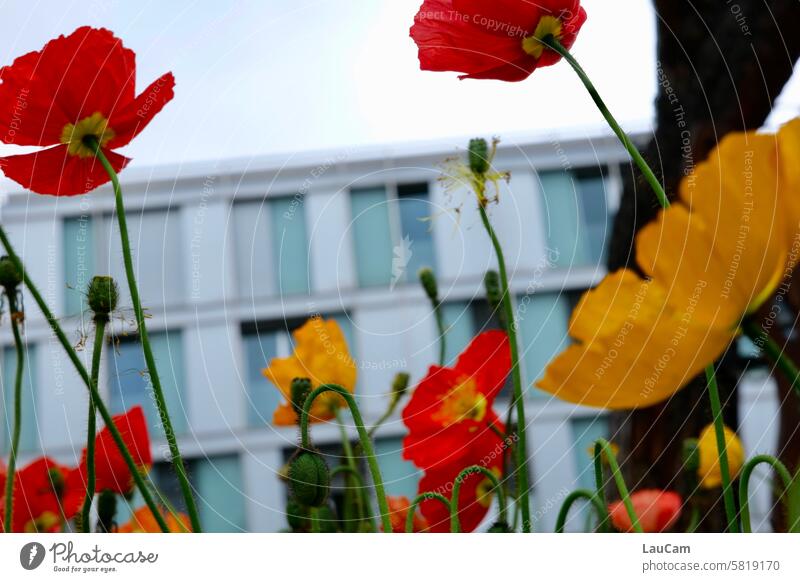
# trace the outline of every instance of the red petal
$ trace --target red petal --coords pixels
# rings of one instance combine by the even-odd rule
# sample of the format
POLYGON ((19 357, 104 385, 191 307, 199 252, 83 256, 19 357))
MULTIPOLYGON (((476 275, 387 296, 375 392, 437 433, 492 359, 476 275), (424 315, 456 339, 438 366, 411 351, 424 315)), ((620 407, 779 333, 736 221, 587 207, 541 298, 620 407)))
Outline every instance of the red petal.
POLYGON ((414 391, 411 398, 402 413, 403 422, 411 432, 420 431, 435 431, 442 428, 441 424, 432 420, 431 415, 439 409, 443 397, 462 380, 462 373, 449 368, 444 368, 437 366, 431 366, 428 373, 418 385, 414 391))
POLYGON ((482 333, 475 338, 458 358, 455 369, 463 375, 473 377, 476 381, 478 390, 486 396, 489 406, 491 406, 497 394, 502 388, 507 378, 511 368, 511 361, 509 341, 506 333, 498 330, 493 330, 482 333))
MULTIPOLYGON (((104 428, 96 437, 96 491, 110 490, 120 494, 128 494, 133 490, 134 482, 131 474, 108 429, 104 428)), ((125 414, 112 417, 114 424, 118 429, 137 466, 141 468, 149 468, 152 464, 152 458, 150 448, 150 442, 143 410, 140 406, 136 406, 125 414)))
MULTIPOLYGON (((535 28, 542 13, 547 13, 544 7, 548 2, 540 0, 533 1, 507 0, 493 0, 489 2, 482 0, 451 0, 452 9, 463 15, 467 15, 472 23, 494 34, 519 37, 520 40, 531 33, 535 28)), ((576 0, 561 2, 549 2, 551 4, 577 4, 576 0)))
MULTIPOLYGON (((67 146, 61 145, 33 153, 0 158, 0 168, 6 176, 35 193, 62 196, 69 196, 83 194, 107 183, 110 179, 100 162, 93 157, 83 158, 68 154, 67 146)), ((120 172, 130 160, 111 151, 103 150, 115 171, 120 172)))
MULTIPOLYGON (((648 489, 634 492, 630 497, 636 514, 645 533, 660 533, 670 528, 681 515, 682 499, 676 492, 648 489)), ((623 532, 633 532, 633 526, 626 509, 622 501, 618 501, 609 505, 609 513, 614 527, 623 532)))
POLYGON ((427 469, 444 464, 461 464, 468 461, 470 454, 470 446, 474 439, 481 436, 480 430, 470 434, 466 421, 435 432, 412 431, 405 438, 403 442, 403 458, 412 461, 418 468, 427 469))
POLYGON ((175 80, 172 73, 167 73, 154 82, 126 107, 113 114, 108 124, 115 131, 115 137, 106 145, 110 149, 124 146, 128 143, 146 127, 156 114, 160 112, 167 103, 173 99, 174 93, 175 80))
POLYGON ((123 47, 122 42, 108 30, 82 27, 67 36, 61 36, 48 42, 42 49, 19 57, 13 64, 0 70, 0 76, 3 80, 0 91, 0 119, 5 120, 0 127, 0 138, 7 143, 23 145, 50 145, 59 143, 64 125, 76 122, 97 112, 109 119, 115 110, 126 108, 135 96, 135 53, 123 47), (8 133, 15 118, 19 127, 13 134, 8 133), (23 108, 19 107, 20 98, 27 103, 23 108))

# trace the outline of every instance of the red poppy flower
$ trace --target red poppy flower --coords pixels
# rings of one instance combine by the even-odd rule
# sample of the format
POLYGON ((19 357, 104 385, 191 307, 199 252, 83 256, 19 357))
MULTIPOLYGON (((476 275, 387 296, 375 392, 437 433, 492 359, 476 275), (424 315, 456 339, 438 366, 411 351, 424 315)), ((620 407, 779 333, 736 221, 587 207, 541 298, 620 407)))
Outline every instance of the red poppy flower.
POLYGON ((109 181, 109 177, 85 141, 90 136, 96 138, 115 171, 121 171, 130 160, 112 151, 129 143, 173 97, 174 79, 171 73, 164 74, 137 96, 135 92, 135 54, 108 30, 82 27, 67 36, 61 36, 48 42, 42 49, 17 58, 12 65, 0 68, 0 141, 9 144, 29 146, 55 146, 32 153, 0 158, 0 167, 8 178, 39 194, 70 195, 83 194, 109 181))
POLYGON ((507 335, 500 331, 488 331, 477 336, 460 356, 454 368, 432 366, 427 375, 416 388, 402 415, 409 434, 404 440, 404 457, 424 469, 447 465, 462 468, 474 464, 482 458, 488 441, 490 449, 502 441, 490 427, 504 431, 503 425, 492 408, 493 402, 504 384, 511 367, 510 350, 507 335))
MULTIPOLYGON (((392 526, 393 533, 405 533, 406 529, 406 522, 411 503, 407 497, 403 496, 386 496, 390 514, 389 516, 392 526)), ((413 532, 422 532, 427 530, 428 526, 427 520, 418 512, 416 512, 413 519, 413 532)))
MULTIPOLYGON (((12 532, 60 532, 66 519, 71 519, 77 513, 78 505, 72 502, 64 503, 67 492, 67 478, 71 470, 46 457, 41 457, 20 470, 15 475, 13 498, 12 532)), ((5 498, 0 501, 0 528, 3 521, 5 498)))
MULTIPOLYGON (((630 497, 635 511, 644 532, 649 533, 659 533, 668 529, 677 521, 681 514, 682 500, 679 494, 669 491, 663 491, 652 489, 636 491, 630 497)), ((623 532, 633 532, 633 526, 622 501, 618 501, 609 505, 609 513, 614 527, 623 532)))
POLYGON ((411 36, 418 46, 420 65, 423 70, 438 71, 453 71, 465 73, 459 78, 494 79, 509 81, 520 81, 528 77, 536 68, 554 64, 560 59, 559 55, 544 46, 539 40, 549 35, 555 36, 567 49, 571 47, 587 16, 579 0, 425 0, 415 18, 415 23, 411 29, 411 36))
MULTIPOLYGON (((97 434, 95 445, 96 491, 110 490, 119 494, 126 495, 132 492, 135 484, 130 471, 115 443, 108 428, 104 428, 97 434)), ((142 472, 148 471, 152 463, 150 444, 144 413, 140 405, 132 408, 126 413, 112 418, 135 462, 142 472)), ((80 469, 85 472, 86 460, 85 449, 80 469)))

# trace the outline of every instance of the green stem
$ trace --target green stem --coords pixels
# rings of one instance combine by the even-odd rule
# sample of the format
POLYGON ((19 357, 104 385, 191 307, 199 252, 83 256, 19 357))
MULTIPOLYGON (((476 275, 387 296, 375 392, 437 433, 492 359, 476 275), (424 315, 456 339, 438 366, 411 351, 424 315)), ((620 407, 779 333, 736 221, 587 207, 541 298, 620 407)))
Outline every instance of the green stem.
POLYGON ((50 327, 90 393, 91 399, 95 402, 97 409, 100 414, 128 468, 132 475, 137 488, 140 492, 146 504, 153 514, 163 532, 169 533, 169 529, 151 495, 149 490, 118 429, 114 424, 110 413, 101 398, 96 384, 92 380, 71 344, 34 283, 29 276, 1 225, 0 226, 0 239, 9 257, 22 274, 24 283, 30 292, 50 327))
POLYGON ((694 533, 699 525, 700 519, 700 511, 696 503, 692 503, 691 511, 686 533, 694 533))
POLYGON ((718 456, 723 490, 723 499, 729 532, 738 532, 734 494, 731 484, 729 463, 727 453, 727 444, 725 436, 721 402, 713 365, 705 370, 718 452, 718 456))
POLYGON ((363 419, 353 396, 344 388, 335 384, 325 384, 311 392, 303 405, 300 418, 301 442, 302 449, 311 449, 309 433, 309 418, 310 410, 314 400, 320 395, 326 392, 333 392, 339 394, 346 402, 349 408, 361 442, 361 446, 367 460, 372 477, 381 517, 382 526, 385 533, 391 533, 392 529, 383 482, 380 471, 372 444, 364 425, 363 419))
POLYGON ((319 511, 317 507, 311 507, 309 513, 311 524, 311 533, 321 533, 321 529, 319 521, 319 511))
POLYGON ((582 82, 593 100, 596 106, 642 173, 658 199, 662 207, 666 208, 669 204, 666 194, 662 185, 639 151, 613 116, 586 73, 570 52, 556 39, 552 36, 546 36, 541 42, 560 54, 564 59, 571 66, 582 82))
POLYGON ((17 287, 4 290, 8 299, 10 316, 17 357, 14 390, 14 404, 13 413, 14 423, 6 478, 5 497, 5 516, 4 531, 8 533, 12 532, 13 516, 13 496, 17 457, 21 433, 22 384, 24 367, 24 353, 25 347, 22 341, 19 326, 17 308, 17 287))
POLYGON ((600 499, 597 494, 587 490, 578 489, 574 491, 567 496, 561 507, 558 515, 555 529, 555 533, 564 533, 565 524, 571 508, 575 502, 582 499, 590 502, 598 514, 599 524, 604 528, 608 521, 608 513, 607 508, 600 499))
POLYGON ((784 489, 784 493, 789 490, 792 484, 792 477, 785 465, 778 459, 770 455, 757 455, 749 460, 743 467, 739 487, 739 498, 741 510, 741 524, 743 533, 752 533, 749 509, 749 482, 755 468, 760 464, 769 464, 783 481, 784 489))
POLYGON ((800 370, 790 357, 786 355, 781 347, 754 321, 750 320, 745 320, 742 325, 742 330, 758 348, 762 350, 774 363, 791 383, 792 388, 799 397, 800 395, 800 370))
POLYGON ((422 501, 431 500, 436 500, 442 503, 446 508, 449 514, 451 509, 450 501, 441 494, 434 492, 424 492, 415 497, 410 505, 406 519, 405 530, 406 533, 413 533, 413 522, 418 506, 422 501))
MULTIPOLYGON (((81 513, 80 524, 81 530, 85 533, 91 533, 90 522, 90 514, 92 502, 95 494, 96 477, 95 472, 95 449, 96 427, 96 406, 90 395, 88 413, 86 459, 87 490, 81 513)), ((95 316, 95 333, 91 371, 91 378, 94 385, 98 384, 100 366, 107 320, 106 316, 95 316)))
MULTIPOLYGON (((643 531, 630 498, 629 492, 619 467, 616 456, 607 440, 601 438, 595 441, 594 450, 594 462, 597 491, 597 495, 603 506, 607 507, 607 503, 605 497, 605 481, 603 475, 603 458, 604 456, 610 468, 622 501, 632 525, 633 529, 638 533, 643 533, 643 531)), ((602 527, 607 527, 607 522, 599 524, 602 527)))
POLYGON ((499 514, 498 518, 500 522, 506 522, 506 500, 504 492, 497 476, 491 471, 485 467, 477 465, 473 465, 462 470, 455 479, 449 508, 451 519, 451 533, 461 533, 461 527, 458 506, 461 486, 467 477, 472 474, 481 473, 492 482, 494 491, 498 494, 499 514))
POLYGON ((433 308, 439 336, 439 366, 445 366, 446 350, 446 333, 443 316, 440 302, 435 302, 433 308))
POLYGON ((366 518, 363 503, 363 483, 358 472, 352 447, 344 424, 341 417, 340 411, 337 407, 336 414, 336 418, 340 428, 344 458, 346 462, 346 466, 349 470, 345 479, 345 508, 349 507, 348 498, 353 490, 353 476, 357 475, 362 487, 356 483, 356 509, 359 522, 366 518))
POLYGON ((529 485, 527 471, 527 454, 525 408, 523 397, 515 318, 509 290, 509 283, 503 250, 489 219, 484 206, 479 203, 479 210, 484 227, 492 242, 497 258, 500 278, 503 308, 506 317, 511 356, 513 388, 514 392, 514 404, 516 408, 518 440, 515 447, 516 464, 518 487, 518 500, 521 506, 523 533, 530 533, 532 529, 530 514, 529 485))
POLYGON ((116 211, 119 227, 124 265, 137 326, 156 404, 170 452, 173 467, 177 475, 179 484, 194 532, 201 533, 201 529, 198 512, 167 407, 148 334, 143 310, 136 281, 126 219, 126 216, 122 192, 116 172, 109 162, 96 139, 91 137, 86 144, 94 149, 97 158, 103 166, 111 180, 115 196, 116 211))

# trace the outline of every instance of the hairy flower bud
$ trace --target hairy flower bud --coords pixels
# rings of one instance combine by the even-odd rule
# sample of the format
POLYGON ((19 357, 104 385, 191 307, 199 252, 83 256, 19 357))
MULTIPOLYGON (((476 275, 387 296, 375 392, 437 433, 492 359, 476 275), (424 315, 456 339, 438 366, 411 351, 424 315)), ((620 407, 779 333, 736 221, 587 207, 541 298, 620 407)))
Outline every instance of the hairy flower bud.
POLYGON ((7 256, 2 256, 0 259, 0 285, 5 289, 7 293, 10 293, 18 287, 22 281, 22 274, 11 259, 7 256))
POLYGON ((300 449, 289 463, 288 471, 289 489, 295 501, 303 506, 312 507, 321 507, 327 499, 330 491, 330 474, 327 464, 320 454, 313 451, 300 449))
POLYGON ((511 533, 511 529, 508 523, 504 521, 496 521, 487 531, 487 533, 511 533))
POLYGON ((426 294, 435 307, 439 304, 438 287, 435 275, 433 271, 430 267, 424 267, 417 273, 422 286, 426 294))
POLYGON ((96 317, 108 319, 109 314, 115 310, 117 306, 119 294, 117 285, 113 278, 109 276, 94 276, 90 282, 88 289, 88 305, 96 317))
POLYGON ((312 384, 310 379, 306 378, 294 378, 291 383, 290 389, 291 403, 298 417, 298 422, 301 415, 304 403, 312 391, 312 384))
POLYGON ((488 143, 484 138, 476 138, 469 141, 469 163, 471 171, 476 174, 481 175, 485 174, 490 169, 490 155, 488 143))
POLYGON ((398 372, 395 376, 392 385, 392 398, 395 400, 399 400, 407 391, 410 381, 410 375, 405 372, 398 372))
POLYGON ((307 531, 309 528, 309 512, 308 508, 303 506, 291 498, 287 503, 286 508, 286 516, 288 525, 293 531, 298 532, 307 531))

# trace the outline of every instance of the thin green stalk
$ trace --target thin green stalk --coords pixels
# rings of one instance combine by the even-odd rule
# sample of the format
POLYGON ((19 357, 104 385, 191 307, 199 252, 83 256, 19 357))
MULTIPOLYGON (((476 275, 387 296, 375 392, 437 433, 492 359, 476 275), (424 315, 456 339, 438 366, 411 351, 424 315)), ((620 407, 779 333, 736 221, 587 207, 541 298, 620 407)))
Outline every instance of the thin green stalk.
POLYGON ((96 406, 117 447, 133 477, 136 486, 163 532, 169 533, 169 529, 151 495, 139 470, 117 428, 112 421, 111 415, 101 398, 97 386, 91 379, 86 369, 49 308, 35 284, 29 277, 4 230, 0 224, 0 239, 9 257, 22 274, 24 283, 27 287, 59 342, 89 391, 90 395, 96 406))
POLYGON ((784 493, 788 491, 792 484, 792 477, 785 465, 778 459, 770 455, 758 455, 750 459, 743 467, 739 487, 739 498, 741 510, 741 524, 743 533, 752 533, 749 506, 749 485, 750 479, 755 468, 760 464, 769 464, 783 481, 784 489, 784 493))
POLYGON ((309 513, 311 524, 311 533, 321 533, 321 529, 319 521, 319 511, 317 507, 311 507, 309 513))
POLYGON ((24 366, 24 352, 25 348, 20 333, 17 309, 17 288, 6 289, 6 294, 8 299, 10 316, 17 357, 14 390, 14 404, 13 413, 14 423, 6 478, 5 497, 5 516, 4 531, 8 533, 12 532, 13 516, 13 498, 16 464, 21 432, 22 385, 24 366))
POLYGON ((490 238, 497 257, 500 278, 503 308, 508 326, 507 331, 510 345, 514 396, 514 404, 516 408, 518 441, 515 446, 518 492, 518 498, 521 508, 523 533, 530 533, 532 529, 530 513, 529 486, 527 471, 527 454, 525 408, 523 397, 515 318, 509 290, 509 283, 503 250, 489 219, 483 204, 479 204, 479 210, 484 227, 490 238))
MULTIPOLYGON (((629 154, 632 159, 643 175, 657 197, 662 208, 668 208, 670 204, 662 185, 639 151, 613 116, 586 73, 574 57, 557 39, 550 35, 541 40, 546 45, 561 55, 573 69, 584 85, 598 109, 629 154)), ((735 517, 735 508, 733 508, 733 494, 729 487, 723 490, 724 501, 730 527, 732 523, 731 516, 735 517)), ((730 474, 727 467, 727 459, 720 453, 720 465, 724 488, 726 483, 730 483, 730 474)), ((714 422, 719 447, 724 447, 724 443, 719 442, 720 434, 724 435, 721 415, 715 415, 714 422)), ((706 378, 714 378, 713 365, 706 367, 706 378)), ((716 384, 714 381, 714 389, 708 392, 716 391, 716 384)))
POLYGON ((413 528, 413 523, 415 514, 420 503, 427 500, 436 500, 442 503, 446 508, 449 514, 450 510, 450 501, 441 494, 434 492, 423 492, 415 497, 408 510, 405 527, 405 533, 414 533, 413 528))
POLYGON ((111 180, 115 196, 116 212, 119 226, 124 264, 138 331, 158 411, 170 452, 172 465, 177 475, 180 488, 187 508, 193 531, 198 533, 202 531, 200 526, 199 515, 167 407, 148 334, 143 310, 136 281, 122 192, 116 172, 106 157, 95 137, 89 137, 87 144, 94 149, 96 155, 111 180))
POLYGON ((656 195, 662 207, 666 207, 669 205, 667 196, 662 185, 639 151, 613 116, 586 73, 570 52, 553 36, 546 36, 541 42, 560 54, 574 70, 584 85, 598 109, 605 119, 644 176, 646 180, 656 195))
MULTIPOLYGON (((356 464, 353 450, 348 437, 346 429, 341 417, 340 411, 337 407, 336 414, 336 418, 340 428, 344 458, 346 462, 346 466, 349 470, 345 479, 346 488, 345 493, 345 507, 348 508, 347 498, 352 492, 353 475, 358 475, 360 481, 361 481, 356 464)), ((365 511, 363 505, 363 489, 359 488, 356 492, 356 509, 359 521, 365 519, 365 511)))
POLYGON ((331 479, 340 474, 343 473, 353 478, 356 484, 360 501, 361 512, 361 518, 365 520, 372 520, 371 510, 368 498, 366 495, 366 486, 362 476, 358 470, 347 465, 340 465, 331 470, 331 479))
POLYGON ((567 496, 559 511, 556 522, 555 533, 564 533, 565 524, 570 511, 575 502, 582 499, 588 501, 593 506, 597 513, 599 522, 599 527, 605 527, 608 521, 608 513, 607 508, 600 499, 597 493, 586 490, 580 489, 572 492, 567 496))
POLYGON ((437 326, 439 337, 439 366, 445 366, 446 350, 446 331, 440 302, 433 305, 433 309, 437 326))
MULTIPOLYGON (((90 395, 88 413, 86 459, 87 490, 81 513, 80 524, 81 530, 85 533, 91 533, 90 520, 91 505, 95 494, 96 477, 95 472, 96 408, 96 406, 90 395)), ((98 385, 100 365, 107 321, 106 317, 99 317, 95 316, 95 333, 91 371, 91 377, 93 384, 98 385)))
POLYGON ((742 330, 751 340, 778 368, 791 383, 791 387, 795 392, 797 396, 800 396, 800 370, 790 357, 785 354, 783 350, 755 321, 749 320, 745 320, 742 325, 742 330))
MULTIPOLYGON (((601 438, 595 441, 594 450, 594 462, 597 491, 597 495, 603 506, 607 507, 607 503, 605 497, 605 481, 603 475, 603 457, 605 456, 607 462, 610 468, 622 501, 632 525, 633 529, 638 533, 644 533, 630 498, 629 492, 619 467, 616 456, 607 440, 601 438)), ((607 522, 602 522, 600 527, 607 527, 607 522)))
POLYGON ((689 522, 686 533, 694 533, 699 525, 700 519, 700 511, 696 503, 692 503, 689 522))
POLYGON ((727 453, 727 443, 725 437, 721 403, 713 365, 706 368, 706 376, 717 445, 719 462, 723 491, 723 499, 729 532, 738 532, 734 494, 731 484, 730 468, 727 453))
POLYGON ((461 486, 468 476, 477 473, 481 473, 492 482, 494 491, 498 494, 499 514, 498 518, 500 522, 507 523, 507 516, 506 497, 498 478, 494 473, 485 467, 477 465, 473 465, 462 470, 457 476, 454 481, 452 495, 449 508, 451 519, 451 533, 461 533, 461 527, 458 506, 461 486))
POLYGON ((344 388, 335 384, 326 384, 317 388, 309 394, 303 406, 300 417, 301 443, 302 448, 307 449, 311 448, 309 433, 309 419, 310 409, 317 396, 326 392, 333 392, 339 394, 346 402, 349 408, 361 442, 361 446, 368 463, 372 477, 381 517, 382 526, 385 533, 391 533, 392 529, 383 482, 373 447, 365 426, 359 409, 353 396, 344 388))

